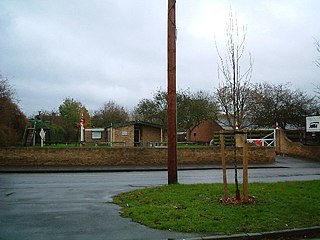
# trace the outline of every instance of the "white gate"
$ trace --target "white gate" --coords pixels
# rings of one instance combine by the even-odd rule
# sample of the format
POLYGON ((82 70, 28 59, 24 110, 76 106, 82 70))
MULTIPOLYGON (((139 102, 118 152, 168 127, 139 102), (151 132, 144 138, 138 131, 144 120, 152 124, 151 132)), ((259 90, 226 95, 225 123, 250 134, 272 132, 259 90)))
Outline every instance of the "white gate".
POLYGON ((249 143, 253 143, 257 145, 258 146, 272 147, 276 147, 276 130, 274 130, 265 136, 261 138, 249 138, 249 135, 247 141, 249 143))

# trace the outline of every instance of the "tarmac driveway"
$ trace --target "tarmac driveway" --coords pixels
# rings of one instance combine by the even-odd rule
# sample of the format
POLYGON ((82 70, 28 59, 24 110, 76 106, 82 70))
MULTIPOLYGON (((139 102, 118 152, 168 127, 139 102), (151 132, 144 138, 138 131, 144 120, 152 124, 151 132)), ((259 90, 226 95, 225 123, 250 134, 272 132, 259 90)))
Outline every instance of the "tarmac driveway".
MULTIPOLYGON (((161 171, 143 172, 135 171, 133 172, 66 173, 55 173, 45 174, 41 173, 23 174, 0 174, 0 239, 34 239, 89 239, 93 240, 104 239, 160 239, 193 237, 200 236, 199 234, 184 234, 166 231, 153 230, 119 216, 119 207, 112 203, 112 197, 119 193, 139 188, 167 184, 167 171, 161 171)), ((264 182, 320 179, 320 163, 289 158, 279 157, 276 164, 265 166, 256 166, 249 170, 249 181, 266 181, 264 182)), ((189 183, 221 182, 222 177, 220 169, 209 169, 205 170, 195 170, 179 171, 179 183, 189 183)), ((228 172, 229 179, 232 179, 233 172, 230 168, 228 172)))
MULTIPOLYGON (((133 178, 139 178, 140 173, 128 173, 124 174, 118 173, 101 173, 59 174, 5 174, 0 176, 1 188, 0 203, 0 239, 31 239, 35 240, 39 239, 89 239, 93 240, 104 239, 166 239, 170 237, 191 236, 162 231, 153 230, 124 218, 119 217, 119 207, 111 202, 112 196, 118 193, 135 189, 133 178)), ((159 181, 163 183, 166 181, 159 181)))

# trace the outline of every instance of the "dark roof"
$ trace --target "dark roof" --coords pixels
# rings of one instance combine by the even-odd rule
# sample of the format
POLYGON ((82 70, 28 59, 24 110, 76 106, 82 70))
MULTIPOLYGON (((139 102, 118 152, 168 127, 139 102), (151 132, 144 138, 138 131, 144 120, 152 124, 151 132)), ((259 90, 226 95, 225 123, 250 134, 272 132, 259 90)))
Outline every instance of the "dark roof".
POLYGON ((134 125, 143 126, 147 126, 157 128, 162 128, 161 125, 152 123, 151 122, 141 121, 131 121, 122 123, 114 124, 111 125, 107 127, 109 128, 111 127, 115 128, 118 128, 126 126, 134 125))

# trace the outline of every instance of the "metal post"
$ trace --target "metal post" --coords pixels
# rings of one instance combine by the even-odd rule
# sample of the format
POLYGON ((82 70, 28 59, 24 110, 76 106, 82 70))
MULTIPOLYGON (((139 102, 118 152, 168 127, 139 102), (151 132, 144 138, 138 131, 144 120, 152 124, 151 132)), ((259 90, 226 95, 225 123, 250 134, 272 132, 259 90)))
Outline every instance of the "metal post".
POLYGON ((80 125, 80 148, 84 143, 84 116, 82 112, 81 116, 80 125))
POLYGON ((85 126, 81 125, 80 130, 80 143, 83 143, 84 141, 84 127, 85 126))
POLYGON ((176 99, 176 37, 175 8, 176 0, 168 0, 168 38, 167 47, 168 67, 167 71, 168 85, 168 184, 173 184, 178 182, 177 177, 177 151, 176 147, 177 139, 176 132, 177 134, 176 99))

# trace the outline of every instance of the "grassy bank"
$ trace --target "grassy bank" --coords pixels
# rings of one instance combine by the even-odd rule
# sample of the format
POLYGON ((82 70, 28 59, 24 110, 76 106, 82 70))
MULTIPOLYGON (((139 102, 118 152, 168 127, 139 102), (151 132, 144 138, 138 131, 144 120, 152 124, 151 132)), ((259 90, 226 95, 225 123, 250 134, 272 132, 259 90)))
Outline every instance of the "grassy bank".
MULTIPOLYGON (((202 232, 219 234, 226 233, 226 234, 255 232, 279 230, 320 225, 320 181, 305 181, 303 182, 261 183, 250 184, 249 189, 250 196, 254 196, 255 200, 255 204, 233 205, 223 205, 219 200, 223 194, 222 184, 173 185, 144 189, 122 194, 114 198, 114 202, 122 206, 122 216, 131 218, 135 221, 153 228, 171 230, 183 232, 202 232)), ((234 186, 230 185, 229 191, 232 193, 234 186)))
MULTIPOLYGON (((91 144, 87 144, 80 146, 80 144, 78 143, 68 143, 62 144, 64 143, 60 143, 58 144, 48 144, 43 147, 46 148, 79 148, 111 148, 111 146, 106 144, 102 144, 96 145, 92 143, 91 144)), ((41 146, 37 145, 35 146, 31 146, 34 148, 42 148, 41 146)))

